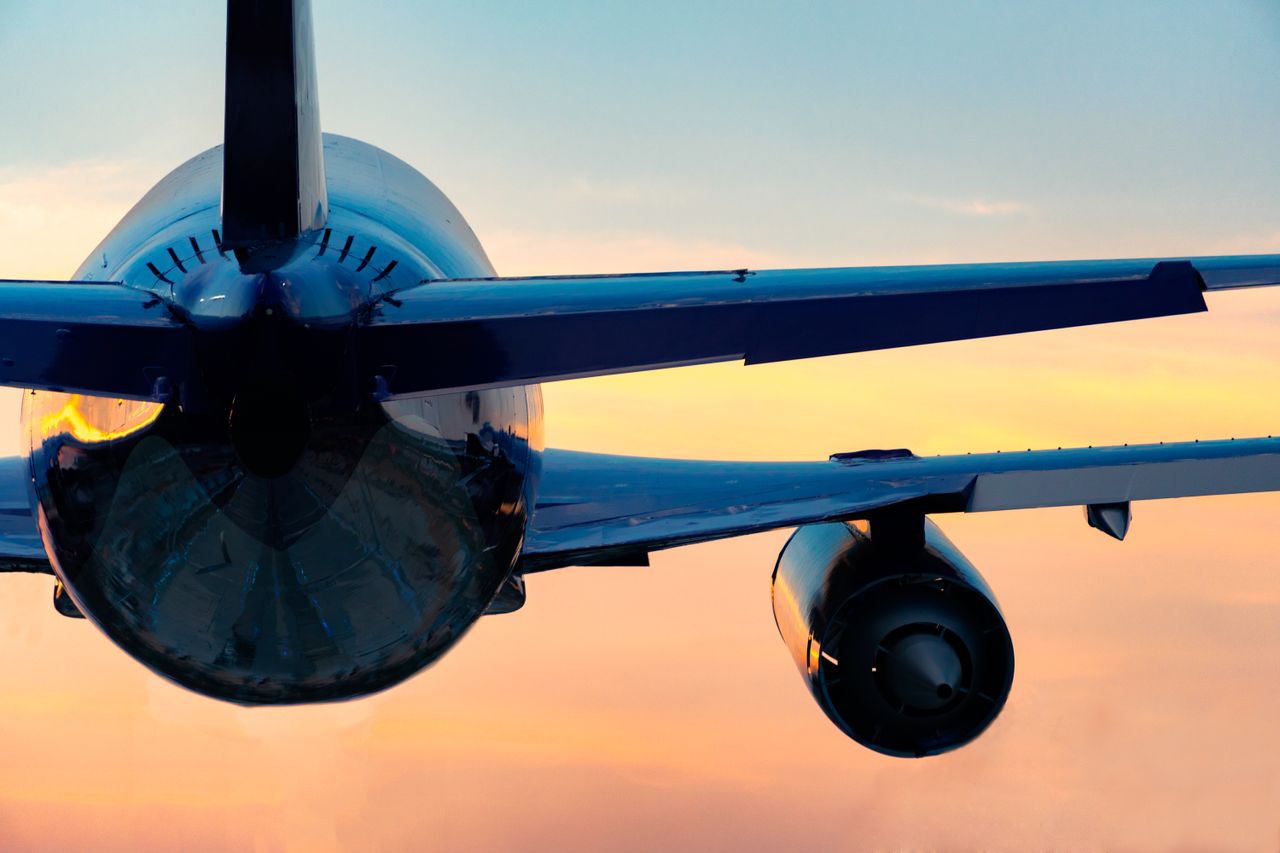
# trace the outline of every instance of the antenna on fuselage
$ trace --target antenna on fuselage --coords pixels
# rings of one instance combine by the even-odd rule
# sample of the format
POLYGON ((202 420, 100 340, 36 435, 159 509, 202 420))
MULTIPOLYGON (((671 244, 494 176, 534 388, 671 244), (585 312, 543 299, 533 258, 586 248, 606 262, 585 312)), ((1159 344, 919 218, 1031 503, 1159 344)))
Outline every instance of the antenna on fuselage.
POLYGON ((221 209, 223 247, 233 249, 242 266, 269 269, 289 260, 301 238, 325 226, 328 208, 319 113, 310 0, 228 0, 225 96, 224 167, 221 209))

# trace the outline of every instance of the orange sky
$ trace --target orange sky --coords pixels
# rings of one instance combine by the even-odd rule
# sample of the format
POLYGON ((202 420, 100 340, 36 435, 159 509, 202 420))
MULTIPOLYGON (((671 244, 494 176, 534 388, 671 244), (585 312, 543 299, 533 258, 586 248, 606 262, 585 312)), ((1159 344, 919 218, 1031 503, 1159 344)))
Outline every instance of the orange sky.
MULTIPOLYGON (((238 709, 193 696, 145 672, 86 624, 54 615, 47 577, 6 577, 0 607, 4 679, 0 692, 0 834, 9 849, 67 849, 111 838, 119 849, 226 848, 297 850, 528 846, 559 849, 813 845, 817 848, 1035 846, 1048 837, 1063 848, 1262 848, 1280 842, 1279 732, 1280 576, 1275 570, 1277 495, 1139 504, 1129 541, 1119 544, 1088 529, 1075 509, 939 519, 996 588, 1013 633, 1019 666, 1009 707, 985 737, 957 753, 917 762, 884 758, 845 740, 812 704, 776 635, 769 609, 768 578, 784 532, 658 554, 651 569, 573 569, 532 579, 525 611, 486 619, 440 665, 385 695, 342 705, 294 709, 238 709)), ((751 458, 813 458, 832 450, 905 445, 922 452, 1261 433, 1277 422, 1280 346, 1265 325, 1280 315, 1280 294, 1217 295, 1207 316, 753 368, 726 365, 548 386, 548 443, 615 451, 751 458)))

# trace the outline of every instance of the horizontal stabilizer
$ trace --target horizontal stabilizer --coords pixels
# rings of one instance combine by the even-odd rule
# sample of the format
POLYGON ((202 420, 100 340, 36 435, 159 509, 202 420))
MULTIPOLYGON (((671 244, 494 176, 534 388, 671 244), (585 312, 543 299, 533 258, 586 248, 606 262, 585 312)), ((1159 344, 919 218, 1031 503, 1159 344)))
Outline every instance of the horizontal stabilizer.
POLYGON ((926 513, 991 511, 1056 506, 1124 505, 1127 519, 1128 501, 1280 490, 1280 438, 1251 439, 929 457, 839 455, 826 462, 723 462, 626 457, 558 450, 544 451, 542 479, 522 558, 524 571, 607 562, 614 557, 807 523, 864 518, 894 508, 926 513))
POLYGON ((153 400, 163 399, 186 378, 189 356, 189 330, 170 314, 166 303, 155 295, 114 284, 76 282, 0 281, 0 385, 153 400))
POLYGON ((1205 311, 1203 289, 1280 284, 1280 255, 1172 260, 1151 259, 933 266, 647 274, 428 282, 385 298, 361 335, 365 371, 385 378, 393 395, 518 384, 720 361, 768 362, 1205 311))

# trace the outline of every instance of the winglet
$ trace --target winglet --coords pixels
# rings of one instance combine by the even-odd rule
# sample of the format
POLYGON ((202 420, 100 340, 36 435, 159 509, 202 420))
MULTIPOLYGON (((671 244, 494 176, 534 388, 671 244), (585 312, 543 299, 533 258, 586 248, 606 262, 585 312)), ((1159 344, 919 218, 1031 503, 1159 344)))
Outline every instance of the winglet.
POLYGON ((310 0, 228 0, 222 220, 223 245, 234 250, 243 265, 250 256, 270 257, 287 257, 298 238, 325 225, 328 209, 320 128, 310 0))

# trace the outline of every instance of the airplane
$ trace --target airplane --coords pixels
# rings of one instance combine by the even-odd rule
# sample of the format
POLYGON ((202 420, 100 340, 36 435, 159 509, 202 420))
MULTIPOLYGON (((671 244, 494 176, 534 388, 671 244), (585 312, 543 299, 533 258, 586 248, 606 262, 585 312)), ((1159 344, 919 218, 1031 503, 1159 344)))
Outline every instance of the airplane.
POLYGON ((126 653, 162 677, 208 697, 250 706, 346 700, 390 688, 441 658, 482 615, 512 612, 525 604, 525 576, 569 566, 644 565, 657 550, 780 528, 794 528, 773 569, 772 600, 778 631, 815 701, 842 732, 869 749, 904 758, 938 754, 971 742, 997 718, 1013 685, 1014 646, 993 591, 932 519, 938 514, 1081 505, 1088 525, 1123 540, 1135 500, 1280 490, 1280 437, 925 457, 900 449, 838 452, 814 462, 724 462, 628 457, 543 447, 540 382, 724 361, 760 363, 1200 312, 1208 291, 1280 285, 1280 255, 500 278, 459 210, 415 168, 369 143, 321 132, 309 0, 228 0, 224 143, 194 156, 156 184, 86 258, 71 281, 0 281, 0 384, 23 389, 24 454, 0 460, 0 570, 52 573, 56 612, 90 620, 126 653))

